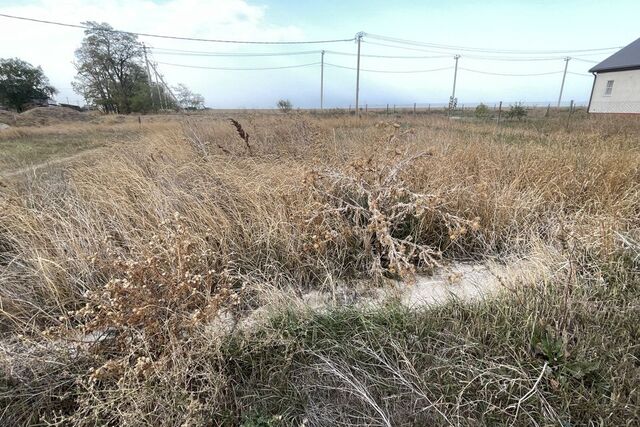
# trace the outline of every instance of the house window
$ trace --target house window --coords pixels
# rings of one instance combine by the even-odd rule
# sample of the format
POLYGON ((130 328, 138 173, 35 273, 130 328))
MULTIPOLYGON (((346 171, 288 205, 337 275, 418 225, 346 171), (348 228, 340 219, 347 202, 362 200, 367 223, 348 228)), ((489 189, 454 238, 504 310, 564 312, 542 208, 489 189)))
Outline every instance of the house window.
POLYGON ((614 80, 608 80, 607 82, 605 91, 604 96, 611 96, 613 88, 614 82, 614 80))

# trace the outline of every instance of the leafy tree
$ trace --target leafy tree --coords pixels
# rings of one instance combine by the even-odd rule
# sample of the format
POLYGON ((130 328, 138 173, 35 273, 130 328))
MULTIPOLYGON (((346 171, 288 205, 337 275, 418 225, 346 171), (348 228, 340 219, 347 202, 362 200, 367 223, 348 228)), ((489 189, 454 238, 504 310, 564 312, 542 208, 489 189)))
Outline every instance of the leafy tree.
POLYGON ((30 101, 40 99, 46 99, 54 95, 57 91, 49 82, 42 69, 17 58, 11 58, 9 59, 0 59, 0 103, 17 111, 21 112, 30 101))
POLYGON ((200 94, 192 92, 185 84, 180 83, 174 88, 178 102, 179 106, 184 109, 189 110, 195 110, 204 108, 204 97, 200 94))
POLYGON ((150 85, 143 64, 143 50, 141 45, 134 34, 115 32, 108 23, 84 22, 89 28, 85 30, 85 36, 80 47, 75 51, 77 76, 72 84, 75 90, 93 103, 107 112, 128 113, 136 111, 145 111, 150 109, 151 94, 150 85), (147 104, 140 101, 147 99, 147 104))
POLYGON ((147 85, 146 79, 145 81, 140 82, 140 87, 136 89, 131 99, 131 110, 134 112, 140 112, 145 113, 155 111, 159 109, 170 110, 175 110, 178 106, 163 85, 152 82, 151 85, 147 85))
POLYGON ((281 99, 277 102, 277 106, 282 112, 287 113, 291 111, 293 107, 293 106, 290 100, 286 99, 281 99))

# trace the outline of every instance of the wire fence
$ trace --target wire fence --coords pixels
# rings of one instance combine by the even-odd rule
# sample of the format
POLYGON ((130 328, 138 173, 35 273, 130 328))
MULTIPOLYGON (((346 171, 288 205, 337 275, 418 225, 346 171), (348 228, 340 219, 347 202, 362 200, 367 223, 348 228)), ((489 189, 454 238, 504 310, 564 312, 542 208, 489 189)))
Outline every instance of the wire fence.
MULTIPOLYGON (((434 116, 440 116, 455 120, 456 119, 482 121, 540 120, 550 118, 564 117, 577 119, 587 117, 588 104, 584 102, 573 102, 563 103, 558 108, 557 103, 534 101, 524 102, 469 103, 452 108, 446 103, 382 104, 367 104, 361 105, 358 111, 351 105, 321 109, 317 108, 294 108, 295 112, 319 115, 353 115, 395 118, 411 116, 419 117, 434 116)), ((254 113, 279 115, 286 112, 275 108, 256 108, 226 109, 208 108, 209 112, 240 113, 254 113)))
MULTIPOLYGON (((569 100, 558 105, 557 101, 512 101, 474 102, 460 103, 450 107, 450 103, 438 102, 395 103, 379 104, 372 104, 366 103, 359 106, 360 113, 409 114, 442 113, 449 115, 480 115, 484 114, 506 112, 513 108, 519 107, 525 110, 527 114, 541 111, 546 113, 555 111, 572 110, 570 111, 584 110, 588 109, 588 102, 569 100)), ((299 108, 298 111, 331 112, 347 112, 355 113, 356 109, 352 104, 322 109, 314 108, 299 108)))

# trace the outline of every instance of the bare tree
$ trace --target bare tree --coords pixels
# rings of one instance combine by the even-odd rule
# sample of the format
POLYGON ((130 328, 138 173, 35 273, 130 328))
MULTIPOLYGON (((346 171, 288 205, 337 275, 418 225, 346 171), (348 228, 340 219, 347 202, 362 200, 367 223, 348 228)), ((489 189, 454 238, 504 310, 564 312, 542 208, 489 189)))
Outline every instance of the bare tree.
POLYGON ((204 97, 200 94, 192 92, 185 84, 181 83, 174 87, 179 105, 184 109, 189 110, 195 110, 204 108, 204 97))

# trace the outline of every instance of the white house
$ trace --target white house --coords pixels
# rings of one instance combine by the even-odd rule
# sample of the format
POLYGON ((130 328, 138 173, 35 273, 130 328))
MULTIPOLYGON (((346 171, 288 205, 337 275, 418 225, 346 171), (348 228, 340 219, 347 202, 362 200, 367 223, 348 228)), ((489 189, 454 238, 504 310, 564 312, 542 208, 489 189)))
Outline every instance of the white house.
POLYGON ((589 113, 621 113, 640 114, 640 38, 606 59, 589 70, 595 76, 588 108, 589 113))

